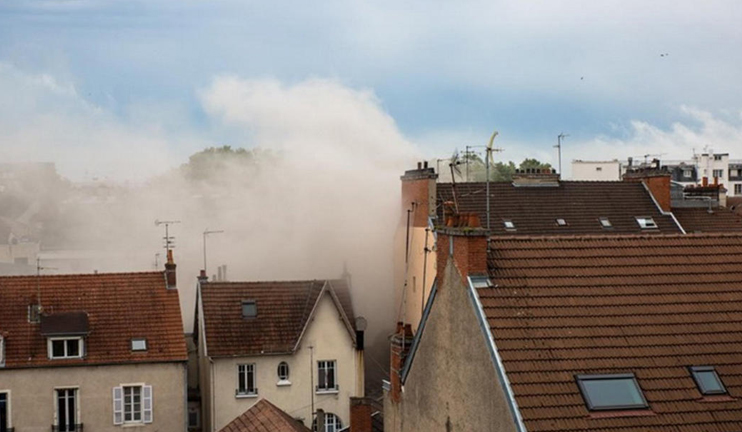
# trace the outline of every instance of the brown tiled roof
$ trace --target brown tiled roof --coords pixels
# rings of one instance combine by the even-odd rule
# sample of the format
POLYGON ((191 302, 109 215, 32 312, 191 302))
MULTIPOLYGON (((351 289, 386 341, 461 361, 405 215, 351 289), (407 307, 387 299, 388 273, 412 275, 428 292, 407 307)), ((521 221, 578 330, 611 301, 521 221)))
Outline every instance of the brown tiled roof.
MULTIPOLYGON (((20 276, 0 277, 0 335, 5 336, 6 368, 160 362, 185 361, 187 357, 177 290, 167 290, 163 272, 147 272, 143 273, 123 273, 45 276, 20 276), (85 355, 83 359, 48 359, 46 337, 41 334, 41 324, 29 324, 28 319, 28 306, 35 302, 38 286, 45 315, 80 316, 72 313, 86 313, 89 327, 85 339, 85 355), (147 351, 131 352, 131 338, 147 338, 147 351)), ((76 323, 73 327, 81 327, 83 323, 76 323)))
POLYGON ((477 290, 527 431, 657 431, 661 432, 742 431, 742 235, 693 234, 665 236, 613 236, 530 238, 501 237, 490 239, 489 263, 490 275, 495 287, 477 290), (615 417, 615 411, 591 417, 575 381, 577 374, 634 373, 651 409, 638 413, 651 415, 615 417), (704 402, 688 370, 687 366, 714 366, 733 400, 704 402))
POLYGON ((291 417, 286 413, 265 399, 262 399, 254 405, 220 430, 220 432, 308 432, 311 430, 291 417))
POLYGON ((200 294, 203 310, 208 355, 213 357, 243 355, 250 355, 293 352, 298 342, 325 285, 330 293, 334 293, 345 316, 348 320, 347 324, 352 327, 354 320, 348 287, 345 282, 338 280, 313 280, 308 281, 238 282, 207 282, 201 284, 200 294), (241 304, 243 300, 252 300, 256 302, 257 314, 256 318, 243 318, 241 304))
MULTIPOLYGON (((640 182, 599 182, 561 181, 558 187, 515 187, 509 182, 490 182, 490 222, 494 235, 517 235, 634 234, 681 233, 670 216, 663 216, 644 187, 640 182), (659 229, 642 230, 636 220, 636 216, 652 216, 659 229), (599 222, 599 217, 608 217, 614 227, 610 229, 604 229, 599 222), (502 223, 507 218, 515 224, 516 231, 507 231, 502 223), (564 219, 568 226, 557 226, 556 218, 564 219)), ((482 224, 486 228, 486 183, 458 183, 456 187, 460 212, 477 212, 480 216, 482 224)), ((438 224, 444 224, 442 202, 453 200, 451 183, 438 183, 437 188, 437 206, 438 224)))
POLYGON ((672 211, 681 225, 687 233, 716 232, 742 232, 742 215, 736 215, 726 208, 716 208, 710 213, 705 208, 673 208, 672 211))

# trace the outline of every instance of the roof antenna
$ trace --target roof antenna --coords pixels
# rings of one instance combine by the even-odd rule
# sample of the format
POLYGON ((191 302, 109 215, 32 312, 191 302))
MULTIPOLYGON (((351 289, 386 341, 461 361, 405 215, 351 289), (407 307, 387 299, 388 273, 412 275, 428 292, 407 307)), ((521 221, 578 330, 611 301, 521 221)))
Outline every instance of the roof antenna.
POLYGON ((168 253, 175 246, 174 242, 176 238, 169 236, 169 225, 178 223, 182 223, 178 220, 164 221, 154 220, 155 226, 165 225, 165 237, 162 238, 166 241, 164 247, 168 253))
POLYGON ((458 166, 462 163, 459 157, 459 153, 456 149, 450 159, 449 167, 451 172, 452 180, 452 191, 456 213, 457 215, 459 212, 459 208, 457 198, 456 190, 455 173, 458 173, 461 177, 461 171, 458 166))
POLYGON ((490 163, 494 164, 492 152, 501 152, 504 150, 501 148, 493 148, 494 139, 499 133, 496 129, 492 134, 486 149, 486 210, 487 226, 487 230, 490 230, 490 163))
POLYGON ((554 146, 554 147, 558 149, 558 153, 559 173, 560 177, 562 176, 562 172, 561 151, 561 143, 563 139, 570 136, 569 134, 560 133, 557 138, 558 138, 558 144, 554 146))
POLYGON ((40 284, 40 280, 41 270, 57 269, 53 267, 42 267, 40 263, 40 259, 37 255, 36 262, 36 285, 37 305, 31 307, 36 309, 32 312, 32 316, 35 313, 37 318, 40 318, 40 315, 43 311, 42 303, 41 298, 40 284))

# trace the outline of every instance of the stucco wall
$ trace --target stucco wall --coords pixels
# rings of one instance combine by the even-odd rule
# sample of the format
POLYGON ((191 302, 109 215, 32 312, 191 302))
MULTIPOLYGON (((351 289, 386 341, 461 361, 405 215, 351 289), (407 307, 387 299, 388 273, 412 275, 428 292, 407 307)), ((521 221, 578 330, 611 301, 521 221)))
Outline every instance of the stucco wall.
POLYGON ((114 366, 72 367, 0 370, 0 391, 10 390, 12 426, 19 432, 48 432, 55 421, 55 388, 77 388, 79 420, 87 431, 108 432, 125 430, 131 432, 186 431, 185 406, 186 402, 185 363, 164 363, 114 366), (113 425, 113 387, 134 383, 149 385, 153 387, 153 423, 139 426, 127 425, 113 425))
POLYGON ((621 171, 620 162, 616 160, 611 161, 572 161, 572 179, 579 181, 621 181, 621 171))
POLYGON ((403 388, 402 399, 398 405, 385 396, 384 420, 386 432, 445 431, 481 431, 514 432, 515 428, 512 414, 507 406, 502 388, 486 345, 486 340, 474 313, 473 304, 461 279, 449 259, 445 270, 443 283, 438 292, 411 369, 403 388))
POLYGON ((405 240, 406 226, 401 226, 395 239, 395 312, 402 310, 404 314, 397 319, 412 324, 413 333, 417 329, 422 313, 423 306, 429 295, 436 273, 436 252, 432 251, 435 244, 435 237, 432 231, 425 232, 425 228, 415 227, 410 227, 410 246, 409 259, 407 265, 407 273, 408 286, 404 289, 405 271, 405 240), (432 252, 424 253, 427 235, 427 247, 432 252), (425 268, 427 275, 423 277, 425 268), (425 284, 423 296, 423 281, 425 284), (403 307, 399 304, 403 301, 403 307), (424 264, 427 259, 427 266, 424 264))
MULTIPOLYGON (((357 368, 355 350, 350 336, 329 294, 325 294, 319 303, 313 320, 309 326, 300 347, 294 355, 280 355, 214 359, 214 424, 216 432, 248 409, 261 398, 267 399, 293 417, 304 419, 304 424, 310 427, 313 418, 311 414, 313 394, 315 410, 319 408, 339 416, 344 427, 349 424, 349 398, 363 392, 357 388, 356 375, 357 368), (317 385, 317 364, 318 360, 336 360, 336 379, 340 389, 337 394, 317 394, 312 384, 317 385), (255 363, 258 393, 257 397, 235 397, 237 385, 237 364, 255 363), (287 362, 290 369, 289 386, 278 386, 277 367, 281 361, 287 362)), ((204 405, 210 405, 212 401, 204 399, 204 405)))

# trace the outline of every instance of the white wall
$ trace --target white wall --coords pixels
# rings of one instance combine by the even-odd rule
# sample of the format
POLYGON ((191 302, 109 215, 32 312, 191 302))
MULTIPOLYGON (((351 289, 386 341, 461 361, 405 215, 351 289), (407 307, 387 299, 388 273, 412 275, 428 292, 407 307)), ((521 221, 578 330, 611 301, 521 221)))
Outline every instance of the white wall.
POLYGON ((620 163, 618 160, 608 161, 590 161, 572 160, 572 179, 579 181, 617 181, 621 180, 620 163))

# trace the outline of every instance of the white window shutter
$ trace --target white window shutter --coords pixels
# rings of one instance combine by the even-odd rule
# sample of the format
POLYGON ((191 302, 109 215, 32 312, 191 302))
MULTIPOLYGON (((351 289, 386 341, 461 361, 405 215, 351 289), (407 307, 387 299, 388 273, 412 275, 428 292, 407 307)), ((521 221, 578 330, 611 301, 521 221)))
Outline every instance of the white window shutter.
POLYGON ((153 401, 152 386, 143 386, 143 395, 142 399, 143 405, 143 423, 153 423, 153 401))
POLYGON ((113 425, 119 425, 123 424, 123 391, 122 387, 113 387, 113 425))

